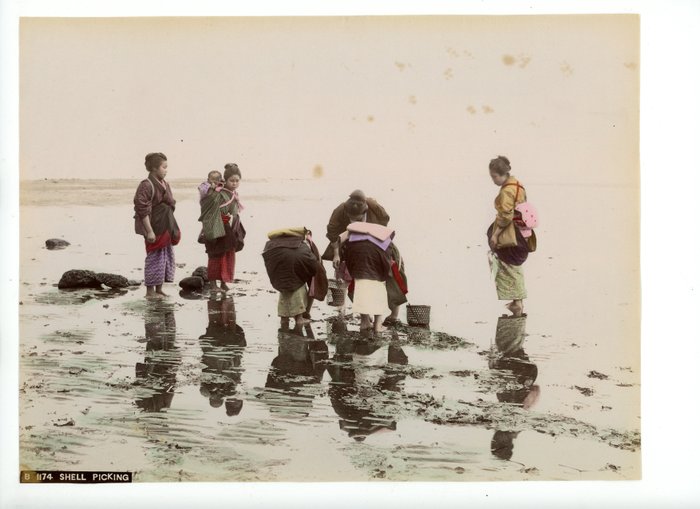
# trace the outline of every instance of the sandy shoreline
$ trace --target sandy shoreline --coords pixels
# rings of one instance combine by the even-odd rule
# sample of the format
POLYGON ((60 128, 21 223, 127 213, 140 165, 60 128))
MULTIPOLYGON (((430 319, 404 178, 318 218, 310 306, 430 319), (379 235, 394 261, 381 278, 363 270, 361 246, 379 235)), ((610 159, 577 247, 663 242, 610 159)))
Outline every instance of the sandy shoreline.
MULTIPOLYGON (((135 481, 204 480, 412 480, 635 479, 640 477, 639 370, 634 345, 635 321, 634 273, 607 276, 607 265, 571 254, 572 245, 551 244, 552 239, 568 240, 551 220, 543 231, 544 247, 529 260, 526 275, 531 294, 520 337, 523 358, 499 366, 494 360, 501 310, 488 277, 481 228, 472 225, 468 210, 453 216, 448 202, 432 217, 474 233, 447 243, 427 240, 437 248, 425 254, 426 238, 439 233, 420 227, 426 220, 399 205, 405 198, 418 199, 424 190, 397 188, 385 196, 408 267, 411 302, 432 305, 431 331, 405 327, 371 341, 359 336, 356 318, 346 324, 347 332, 338 332, 337 309, 320 302, 313 312, 312 339, 279 335, 275 293, 269 286, 260 255, 265 232, 297 217, 314 218, 307 224, 318 231, 338 194, 336 182, 246 182, 244 223, 250 235, 239 257, 230 303, 180 296, 176 284, 166 286, 171 295, 164 303, 146 303, 143 287, 119 291, 60 291, 54 286, 65 269, 80 268, 117 273, 131 279, 142 279, 143 253, 129 221, 131 188, 127 183, 75 182, 47 184, 21 207, 20 362, 20 461, 23 469, 122 469, 135 472, 135 481), (244 336, 211 338, 222 307, 235 309, 235 323, 244 336), (569 317, 558 292, 562 285, 582 289, 583 309, 569 317), (72 245, 58 252, 44 249, 44 239, 62 236, 72 245), (448 280, 436 272, 436 257, 451 271, 448 280), (90 202, 93 196, 110 196, 106 203, 90 202), (462 292, 449 282, 469 282, 462 292)), ((193 181, 177 182, 181 195, 176 214, 184 232, 197 231, 193 181)), ((203 263, 201 247, 187 236, 176 249, 177 281, 203 263)), ((628 192, 609 188, 594 191, 612 205, 628 192)), ((446 182, 432 186, 450 200, 454 183, 446 182)), ((547 211, 547 194, 539 188, 539 203, 547 211)), ((571 199, 587 201, 586 189, 571 199)), ((454 205, 478 210, 480 203, 454 205)), ((609 213, 602 209, 599 220, 609 221, 609 213)))

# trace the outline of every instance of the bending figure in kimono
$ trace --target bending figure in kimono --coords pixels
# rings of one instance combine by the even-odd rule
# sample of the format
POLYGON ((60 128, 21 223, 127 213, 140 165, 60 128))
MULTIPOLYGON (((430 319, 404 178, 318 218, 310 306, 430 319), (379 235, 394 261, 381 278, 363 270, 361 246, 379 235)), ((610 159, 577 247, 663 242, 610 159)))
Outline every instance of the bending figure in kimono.
POLYGON ((289 319, 293 318, 295 322, 294 331, 300 334, 304 325, 310 322, 310 312, 314 299, 323 300, 328 290, 328 282, 318 249, 313 242, 311 232, 304 227, 291 227, 272 231, 268 235, 268 240, 262 253, 267 273, 273 288, 279 292, 278 313, 282 330, 289 330, 289 319))
MULTIPOLYGON (((343 279, 347 276, 344 266, 341 264, 340 237, 347 229, 350 223, 363 222, 387 227, 390 217, 386 210, 373 198, 367 197, 362 190, 354 190, 346 201, 338 205, 333 211, 327 225, 327 237, 329 241, 328 245, 322 256, 323 260, 332 261, 333 266, 336 270, 336 278, 343 279)), ((407 279, 402 258, 396 245, 392 243, 391 248, 391 258, 396 266, 395 277, 388 278, 385 282, 387 301, 390 313, 381 325, 386 326, 398 325, 400 321, 398 317, 401 305, 407 302, 405 295, 407 291, 407 279)))
MULTIPOLYGON (((393 251, 392 240, 395 234, 393 230, 384 226, 363 222, 356 222, 348 225, 348 229, 340 236, 341 250, 341 258, 345 263, 352 281, 348 291, 353 301, 353 311, 361 315, 360 331, 372 330, 376 333, 384 330, 384 325, 381 320, 389 305, 387 286, 387 281, 395 281, 395 272, 397 265, 392 255, 393 251)), ((402 291, 401 296, 405 298, 402 291)))

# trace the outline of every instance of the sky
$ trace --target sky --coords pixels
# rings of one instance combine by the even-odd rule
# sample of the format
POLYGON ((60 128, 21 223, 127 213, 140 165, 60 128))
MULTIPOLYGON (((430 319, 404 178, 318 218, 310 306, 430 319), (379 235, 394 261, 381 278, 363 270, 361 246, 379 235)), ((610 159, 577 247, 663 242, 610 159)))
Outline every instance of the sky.
MULTIPOLYGON (((543 179, 565 178, 579 183, 628 182, 638 170, 629 156, 636 147, 633 124, 637 92, 641 96, 640 153, 641 200, 643 481, 630 483, 512 483, 487 486, 457 483, 435 487, 442 507, 462 507, 466 499, 475 507, 561 507, 562 500, 579 500, 600 507, 697 506, 700 495, 696 481, 698 445, 684 429, 698 420, 694 380, 699 353, 697 325, 700 278, 691 254, 698 251, 694 149, 700 129, 700 69, 697 58, 700 3, 695 0, 514 1, 402 2, 400 10, 384 1, 278 3, 262 0, 241 5, 204 0, 198 2, 133 0, 95 2, 34 0, 0 1, 1 135, 0 209, 7 246, 0 253, 3 319, 0 323, 2 371, 2 487, 0 501, 41 507, 49 495, 56 508, 91 504, 114 507, 168 499, 172 507, 184 507, 205 496, 211 507, 232 500, 253 505, 250 493, 230 485, 184 486, 130 486, 126 493, 100 486, 74 490, 19 490, 16 480, 17 274, 18 203, 17 180, 21 178, 140 178, 144 153, 157 149, 169 154, 172 177, 198 178, 208 168, 234 159, 254 175, 302 176, 319 171, 330 177, 349 171, 422 171, 434 175, 480 170, 493 153, 504 153, 543 179), (641 57, 628 47, 634 25, 620 33, 608 27, 598 36, 587 26, 536 25, 530 30, 482 25, 420 38, 411 27, 400 31, 393 24, 371 48, 357 54, 371 40, 357 29, 343 48, 335 31, 332 45, 298 32, 275 42, 263 33, 240 33, 222 28, 197 35, 192 27, 176 26, 168 39, 164 22, 120 39, 115 24, 81 43, 70 33, 34 33, 32 57, 25 62, 29 32, 20 27, 20 17, 261 15, 300 14, 320 15, 383 14, 451 14, 640 13, 641 57), (241 101, 241 91, 251 91, 266 101, 241 101), (205 42, 217 35, 223 43, 208 51, 205 42), (261 58, 262 47, 275 50, 261 58)), ((410 483, 388 493, 379 485, 314 487, 315 500, 332 499, 337 507, 351 507, 358 498, 425 505, 425 486, 410 483)), ((284 500, 287 507, 308 507, 308 485, 255 489, 256 501, 284 500)), ((68 19, 57 25, 78 30, 68 19)))
POLYGON ((627 15, 517 16, 370 16, 230 18, 25 18, 20 21, 20 178, 141 178, 145 153, 163 151, 169 158, 170 178, 197 178, 233 160, 251 177, 295 178, 419 174, 427 171, 445 176, 483 174, 490 158, 506 154, 531 183, 637 184, 639 167, 639 16, 627 15))

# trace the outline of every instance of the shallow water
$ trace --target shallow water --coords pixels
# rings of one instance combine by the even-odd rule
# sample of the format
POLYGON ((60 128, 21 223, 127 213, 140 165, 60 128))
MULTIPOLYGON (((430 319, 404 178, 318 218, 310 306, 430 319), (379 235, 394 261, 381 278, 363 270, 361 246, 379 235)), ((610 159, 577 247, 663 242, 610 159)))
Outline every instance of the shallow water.
MULTIPOLYGON (((161 302, 145 301, 143 286, 124 291, 58 290, 55 285, 63 272, 77 267, 142 279, 143 243, 134 233, 130 202, 136 182, 105 181, 39 182, 22 184, 20 294, 20 468, 39 470, 130 470, 137 481, 262 480, 338 481, 411 480, 635 479, 640 477, 638 232, 635 228, 637 189, 626 188, 529 185, 528 192, 544 218, 538 251, 526 262, 527 316, 516 324, 499 318, 503 310, 489 279, 484 232, 490 218, 495 187, 486 182, 435 179, 419 187, 400 182, 373 193, 388 210, 407 266, 411 303, 431 305, 431 330, 402 326, 375 339, 360 336, 356 317, 340 322, 338 309, 323 302, 314 306, 312 325, 301 336, 279 332, 275 293, 269 285, 260 254, 267 231, 283 226, 306 224, 322 248, 325 223, 331 210, 357 183, 338 181, 246 181, 240 191, 246 207, 242 215, 248 234, 245 248, 237 257, 236 282, 226 298, 180 296, 176 283, 166 288, 171 297, 161 302), (586 210, 585 225, 572 224, 561 210, 564 193, 568 210, 586 210), (67 249, 48 251, 43 241, 57 236, 72 243, 67 249), (465 188, 478 199, 464 201, 465 188)), ((207 261, 197 237, 196 181, 172 181, 178 201, 176 216, 185 235, 176 252, 179 280, 207 261)))

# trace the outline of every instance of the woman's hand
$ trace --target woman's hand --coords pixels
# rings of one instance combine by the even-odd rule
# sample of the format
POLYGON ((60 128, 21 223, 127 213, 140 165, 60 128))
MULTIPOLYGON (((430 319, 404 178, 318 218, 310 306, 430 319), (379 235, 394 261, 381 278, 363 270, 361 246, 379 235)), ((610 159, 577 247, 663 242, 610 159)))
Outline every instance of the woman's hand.
POLYGON ((494 225, 494 229, 493 230, 490 238, 489 239, 489 246, 491 250, 495 250, 497 246, 498 242, 498 239, 500 235, 504 229, 500 227, 494 225))
POLYGON ((338 269, 340 265, 340 241, 339 239, 332 243, 333 255, 333 262, 332 262, 334 269, 338 269))
POLYGON ((146 242, 150 244, 155 242, 156 238, 155 234, 152 227, 150 220, 150 216, 147 215, 142 218, 142 223, 144 227, 144 231, 146 232, 145 237, 146 242))

